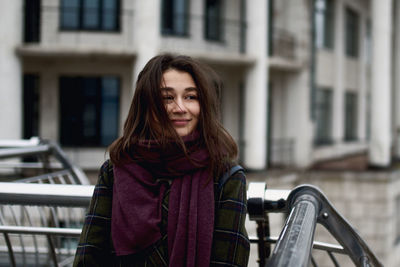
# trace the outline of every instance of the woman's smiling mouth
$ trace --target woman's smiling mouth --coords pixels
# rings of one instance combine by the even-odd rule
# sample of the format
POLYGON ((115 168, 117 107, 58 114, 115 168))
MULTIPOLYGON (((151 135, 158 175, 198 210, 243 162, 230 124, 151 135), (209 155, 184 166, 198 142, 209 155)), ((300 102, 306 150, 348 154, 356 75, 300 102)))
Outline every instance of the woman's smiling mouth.
POLYGON ((174 126, 182 127, 187 125, 191 120, 192 119, 173 119, 171 120, 174 126))

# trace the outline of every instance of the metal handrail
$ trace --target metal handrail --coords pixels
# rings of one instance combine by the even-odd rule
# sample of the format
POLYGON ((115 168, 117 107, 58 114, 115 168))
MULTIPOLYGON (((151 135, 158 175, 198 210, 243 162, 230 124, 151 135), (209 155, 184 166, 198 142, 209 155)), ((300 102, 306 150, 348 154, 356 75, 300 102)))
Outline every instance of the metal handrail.
MULTIPOLYGON (((327 250, 340 254, 347 254, 343 247, 340 245, 323 242, 314 240, 313 243, 313 249, 323 250, 327 250)), ((274 236, 270 236, 265 238, 265 241, 272 244, 276 244, 278 242, 279 238, 280 237, 274 236)), ((258 237, 249 237, 250 242, 252 242, 254 243, 258 241, 258 237)))
MULTIPOLYGON (((277 240, 267 236, 259 236, 252 242, 259 242, 259 240, 265 240, 265 242, 276 243, 274 250, 266 266, 308 266, 312 260, 311 251, 312 248, 326 250, 337 267, 339 265, 331 252, 344 254, 348 255, 356 266, 383 266, 382 264, 364 241, 347 221, 340 215, 322 192, 317 188, 311 185, 305 185, 299 186, 290 191, 286 190, 272 190, 266 189, 265 183, 250 183, 248 191, 248 210, 250 219, 259 222, 268 220, 268 212, 284 212, 289 214, 281 233, 277 240), (317 223, 325 227, 338 242, 341 246, 318 242, 314 241, 314 234, 317 223)), ((260 257, 260 266, 264 266, 265 259, 260 257)))
POLYGON ((23 205, 38 205, 80 207, 88 207, 94 190, 94 186, 88 185, 77 185, 55 184, 44 184, 20 183, 0 182, 0 204, 23 205))
MULTIPOLYGON (((312 260, 311 252, 313 248, 327 251, 334 262, 338 265, 332 253, 347 254, 356 266, 382 266, 378 259, 352 227, 333 207, 322 192, 316 187, 309 185, 303 185, 291 190, 274 190, 266 189, 265 183, 250 183, 248 190, 248 209, 250 221, 265 222, 268 213, 273 212, 288 213, 289 215, 279 237, 271 237, 264 228, 258 228, 259 237, 250 239, 262 246, 269 242, 276 245, 268 261, 260 261, 261 266, 278 266, 308 266, 312 260), (314 234, 317 223, 323 225, 341 245, 338 245, 314 241, 314 234)), ((0 205, 18 205, 29 206, 36 205, 72 207, 88 207, 94 191, 94 186, 78 185, 21 183, 0 182, 0 205)), ((0 231, 5 237, 10 256, 10 263, 15 265, 15 258, 9 236, 11 234, 21 234, 44 235, 48 239, 49 247, 49 254, 57 266, 57 250, 51 236, 68 236, 75 237, 79 236, 81 229, 41 226, 42 227, 19 225, 0 225, 0 231)), ((264 247, 258 251, 265 251, 264 247)))
POLYGON ((89 205, 95 186, 90 186, 88 179, 81 169, 68 160, 67 156, 56 143, 38 138, 32 138, 28 140, 0 140, 1 177, 3 182, 0 182, 0 233, 2 248, 1 253, 7 252, 10 266, 25 265, 33 259, 35 265, 50 264, 61 266, 73 259, 76 243, 81 231, 81 226, 84 222, 84 213, 89 205))
POLYGON ((48 145, 37 145, 39 146, 24 148, 25 147, 11 148, 1 149, 0 152, 0 159, 10 158, 15 157, 21 157, 35 155, 45 154, 50 152, 50 146, 48 145))
MULTIPOLYGON (((57 143, 47 140, 42 140, 38 138, 32 138, 29 140, 4 140, 0 141, 0 159, 2 160, 6 159, 21 158, 32 156, 41 157, 43 162, 42 163, 42 169, 49 169, 54 166, 54 163, 49 161, 48 159, 51 155, 60 163, 63 169, 68 171, 73 183, 78 184, 82 184, 89 185, 90 183, 87 177, 80 168, 79 168, 71 162, 68 159, 66 155, 57 143)), ((24 166, 23 164, 19 163, 14 166, 15 167, 20 166, 24 168, 29 166, 29 164, 24 166)), ((26 182, 31 182, 31 179, 25 179, 26 182)), ((33 168, 38 169, 38 167, 31 164, 33 168)))
POLYGON ((4 226, 0 225, 0 233, 15 234, 46 235, 50 236, 51 235, 59 235, 64 236, 79 237, 81 233, 81 229, 77 228, 67 228, 45 227, 38 227, 16 226, 4 226))
MULTIPOLYGON (((82 185, 50 184, 0 182, 0 205, 8 205, 12 207, 20 205, 23 207, 30 206, 49 206, 51 212, 55 212, 51 207, 81 207, 86 209, 89 205, 94 190, 94 186, 82 185)), ((59 257, 63 252, 53 239, 55 237, 67 237, 78 238, 81 233, 81 228, 60 227, 60 225, 56 224, 53 226, 11 225, 0 225, 0 232, 4 237, 9 257, 10 266, 17 266, 16 254, 9 235, 25 236, 30 235, 35 236, 42 236, 46 237, 48 248, 47 253, 54 266, 60 266, 59 257)), ((25 246, 22 242, 21 246, 23 254, 25 252, 25 246)), ((83 223, 83 218, 77 218, 83 223)), ((35 248, 36 253, 39 253, 37 248, 35 248)))
POLYGON ((29 139, 19 139, 15 140, 15 139, 10 140, 0 139, 0 148, 3 147, 27 147, 36 146, 40 144, 40 138, 38 137, 32 137, 29 139))

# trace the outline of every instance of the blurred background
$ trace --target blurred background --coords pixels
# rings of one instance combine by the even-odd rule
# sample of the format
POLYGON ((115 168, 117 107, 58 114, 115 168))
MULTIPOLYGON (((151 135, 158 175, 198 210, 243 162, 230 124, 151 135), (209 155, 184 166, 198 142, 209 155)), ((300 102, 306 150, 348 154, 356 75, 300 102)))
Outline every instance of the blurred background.
MULTIPOLYGON (((300 183, 310 183, 319 186, 338 209, 360 233, 386 266, 400 265, 400 139, 400 8, 398 0, 102 0, 0 0, 0 139, 28 139, 34 136, 58 142, 71 161, 80 166, 94 183, 99 168, 106 157, 106 147, 120 135, 134 90, 136 76, 150 58, 162 52, 172 52, 189 55, 209 65, 222 77, 224 84, 221 96, 222 122, 240 146, 240 162, 248 171, 249 181, 266 180, 269 187, 290 189, 300 183)), ((272 224, 280 230, 281 219, 273 219, 272 224)))

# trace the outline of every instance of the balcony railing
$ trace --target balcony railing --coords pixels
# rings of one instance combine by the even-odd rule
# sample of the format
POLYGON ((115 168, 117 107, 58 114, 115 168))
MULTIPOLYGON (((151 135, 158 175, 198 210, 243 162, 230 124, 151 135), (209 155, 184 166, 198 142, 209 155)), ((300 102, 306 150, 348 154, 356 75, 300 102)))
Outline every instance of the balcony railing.
POLYGON ((271 166, 276 167, 284 167, 293 166, 294 162, 295 148, 295 140, 292 138, 272 138, 270 144, 271 145, 270 152, 270 162, 271 166))
POLYGON ((238 18, 219 18, 218 23, 208 24, 206 22, 206 16, 190 14, 177 15, 174 19, 179 23, 171 22, 167 25, 162 26, 161 30, 163 35, 163 49, 170 50, 180 50, 182 49, 187 52, 195 51, 223 53, 233 53, 240 54, 245 52, 246 23, 238 18))
POLYGON ((295 60, 296 58, 297 41, 294 34, 287 30, 279 28, 274 28, 270 34, 269 47, 269 52, 270 56, 275 57, 279 57, 290 60, 295 60))

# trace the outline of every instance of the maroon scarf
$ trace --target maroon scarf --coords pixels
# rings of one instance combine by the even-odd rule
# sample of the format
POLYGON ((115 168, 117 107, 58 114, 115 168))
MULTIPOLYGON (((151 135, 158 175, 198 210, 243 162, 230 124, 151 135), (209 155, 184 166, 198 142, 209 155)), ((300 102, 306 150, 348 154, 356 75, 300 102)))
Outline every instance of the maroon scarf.
POLYGON ((161 237, 160 229, 161 217, 161 205, 165 190, 164 183, 159 183, 155 179, 172 179, 169 201, 168 224, 167 234, 168 238, 169 266, 209 266, 210 260, 214 219, 214 202, 213 181, 206 183, 209 176, 208 165, 209 161, 208 152, 197 145, 198 134, 183 138, 192 162, 188 160, 178 146, 167 151, 160 149, 156 144, 147 142, 146 144, 136 146, 133 153, 134 162, 114 166, 114 181, 112 211, 112 234, 113 242, 117 255, 126 255, 139 252, 158 241, 161 237))

